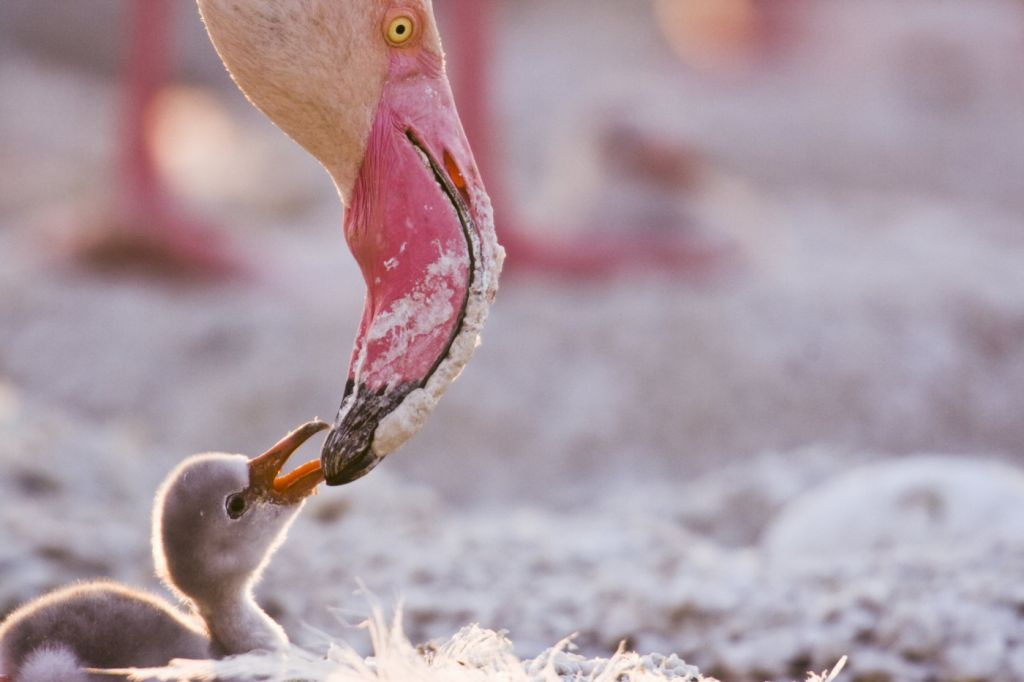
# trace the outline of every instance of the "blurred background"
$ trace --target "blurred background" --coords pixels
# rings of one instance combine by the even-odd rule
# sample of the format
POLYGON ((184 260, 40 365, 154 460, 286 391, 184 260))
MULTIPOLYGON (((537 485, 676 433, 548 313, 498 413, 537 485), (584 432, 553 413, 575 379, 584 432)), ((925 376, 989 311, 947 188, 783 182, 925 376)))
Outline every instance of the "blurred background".
MULTIPOLYGON (((763 0, 434 0, 459 109, 496 206, 499 238, 510 248, 506 274, 477 355, 420 434, 369 478, 315 498, 266 578, 260 599, 296 633, 302 621, 338 628, 327 606, 365 611, 356 578, 380 595, 404 594, 412 639, 448 635, 467 621, 510 630, 519 652, 531 655, 574 631, 583 650, 606 654, 621 638, 644 650, 673 651, 723 679, 782 679, 851 655, 852 680, 1009 679, 1024 675, 1024 593, 1018 585, 1023 555, 1024 504, 1024 116, 1024 3, 1014 0, 861 0, 857 3, 763 0)), ((193 3, 185 0, 6 0, 0 4, 0 464, 0 616, 27 598, 67 581, 105 575, 153 586, 146 522, 153 488, 176 461, 198 451, 261 452, 295 424, 336 411, 365 288, 341 233, 342 207, 325 172, 244 101, 209 44, 193 3)))

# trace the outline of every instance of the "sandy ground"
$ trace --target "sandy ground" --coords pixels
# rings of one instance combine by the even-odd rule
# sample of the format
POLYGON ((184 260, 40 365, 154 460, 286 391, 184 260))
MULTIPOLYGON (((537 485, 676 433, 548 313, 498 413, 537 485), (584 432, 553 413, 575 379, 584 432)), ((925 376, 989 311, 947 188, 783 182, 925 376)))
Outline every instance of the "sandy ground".
MULTIPOLYGON (((369 477, 347 488, 325 490, 310 503, 259 590, 260 600, 303 642, 303 621, 361 641, 335 617, 357 622, 367 609, 360 583, 382 598, 403 597, 412 641, 450 635, 468 622, 509 631, 519 654, 533 655, 572 632, 584 653, 608 655, 622 638, 641 651, 673 652, 724 680, 799 678, 850 654, 850 680, 1011 679, 1024 677, 1023 536, 1024 487, 1014 487, 1024 458, 1024 274, 1021 59, 1024 27, 1009 3, 987 2, 959 15, 951 2, 934 14, 911 2, 885 32, 866 30, 875 7, 810 14, 809 26, 830 29, 831 42, 806 37, 765 74, 719 83, 686 71, 670 57, 646 14, 609 1, 590 13, 579 3, 524 2, 502 14, 498 94, 510 184, 524 218, 569 230, 600 215, 627 226, 646 216, 679 216, 738 245, 742 262, 702 284, 660 273, 630 273, 584 282, 512 271, 505 280, 478 354, 421 433, 369 477), (653 186, 603 162, 600 140, 622 111, 638 129, 697 152, 703 180, 695 186, 653 186), (912 44, 936 45, 958 68, 963 87, 947 94, 928 65, 900 59, 912 44), (870 462, 882 467, 848 485, 841 475, 870 462), (949 455, 915 467, 912 455, 949 455), (596 63, 602 77, 577 78, 596 63)), ((213 285, 91 273, 69 263, 60 244, 98 219, 111 192, 118 93, 102 70, 9 42, 0 51, 0 462, 0 614, 44 590, 74 580, 106 575, 155 589, 147 543, 150 496, 163 475, 186 454, 212 449, 257 454, 297 423, 335 411, 364 288, 340 234, 341 207, 317 166, 252 113, 214 68, 190 52, 199 81, 169 98, 162 118, 162 162, 189 207, 224 232, 255 274, 240 282, 213 285)), ((183 18, 189 42, 201 29, 183 18)))

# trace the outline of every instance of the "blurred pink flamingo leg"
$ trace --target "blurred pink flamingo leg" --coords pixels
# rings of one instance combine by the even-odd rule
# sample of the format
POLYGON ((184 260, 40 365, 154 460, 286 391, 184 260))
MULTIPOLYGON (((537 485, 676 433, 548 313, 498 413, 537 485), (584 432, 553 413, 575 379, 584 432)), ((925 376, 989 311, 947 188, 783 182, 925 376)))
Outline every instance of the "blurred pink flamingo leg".
POLYGON ((493 96, 491 89, 494 16, 499 9, 498 0, 446 0, 448 15, 454 19, 444 28, 458 49, 458 58, 449 64, 460 114, 469 139, 474 148, 494 204, 499 236, 508 253, 506 268, 539 271, 570 276, 592 276, 630 269, 655 269, 689 275, 703 275, 714 271, 728 255, 727 250, 697 242, 682 235, 670 234, 653 234, 624 228, 622 234, 613 236, 601 233, 570 239, 542 239, 532 236, 537 231, 522 229, 508 194, 500 161, 500 145, 490 106, 493 96))
POLYGON ((109 270, 138 269, 172 275, 224 278, 244 273, 245 268, 229 250, 226 238, 210 226, 186 217, 181 211, 162 178, 152 149, 153 105, 169 77, 174 3, 170 0, 136 0, 125 4, 131 13, 130 42, 123 71, 124 99, 118 180, 111 217, 101 226, 77 242, 76 249, 80 258, 95 267, 109 270))

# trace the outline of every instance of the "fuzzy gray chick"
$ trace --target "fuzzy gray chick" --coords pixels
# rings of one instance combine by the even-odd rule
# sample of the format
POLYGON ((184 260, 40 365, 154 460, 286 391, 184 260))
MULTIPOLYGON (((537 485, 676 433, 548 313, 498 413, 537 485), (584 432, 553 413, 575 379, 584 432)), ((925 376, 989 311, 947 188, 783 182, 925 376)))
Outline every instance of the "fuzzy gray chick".
POLYGON ((330 426, 316 419, 299 427, 259 457, 213 453, 191 456, 169 474, 155 496, 151 541, 157 572, 170 589, 186 601, 186 611, 148 594, 111 582, 93 582, 63 588, 20 607, 0 625, 0 678, 16 682, 87 682, 112 679, 109 675, 90 675, 86 668, 160 667, 174 658, 215 658, 257 650, 281 650, 289 644, 285 631, 256 604, 251 590, 310 494, 324 479, 317 459, 281 476, 280 472, 291 455, 310 437, 330 426))

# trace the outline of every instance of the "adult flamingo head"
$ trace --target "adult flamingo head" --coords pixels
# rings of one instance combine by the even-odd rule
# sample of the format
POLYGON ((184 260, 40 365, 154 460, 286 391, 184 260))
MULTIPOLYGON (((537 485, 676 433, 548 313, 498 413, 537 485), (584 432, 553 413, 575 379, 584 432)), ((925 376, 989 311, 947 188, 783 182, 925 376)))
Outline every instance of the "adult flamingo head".
POLYGON ((322 163, 332 177, 346 207, 344 234, 367 283, 365 306, 352 353, 342 405, 320 456, 328 485, 344 484, 362 476, 416 432, 471 356, 496 290, 504 254, 496 239, 490 203, 455 108, 430 0, 197 0, 211 39, 234 79, 253 104, 322 163))

